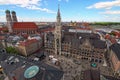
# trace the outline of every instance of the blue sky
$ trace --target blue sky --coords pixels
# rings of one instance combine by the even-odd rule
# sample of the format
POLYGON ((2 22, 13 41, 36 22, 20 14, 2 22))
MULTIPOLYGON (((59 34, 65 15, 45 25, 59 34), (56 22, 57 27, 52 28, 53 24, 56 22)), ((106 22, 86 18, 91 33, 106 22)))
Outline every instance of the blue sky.
POLYGON ((16 16, 17 14, 18 21, 56 21, 56 15, 58 7, 58 4, 60 4, 60 8, 61 12, 62 21, 84 21, 91 22, 104 21, 108 21, 112 22, 112 21, 116 22, 120 22, 120 0, 0 0, 0 22, 4 22, 6 21, 5 14, 5 10, 16 11, 16 16))

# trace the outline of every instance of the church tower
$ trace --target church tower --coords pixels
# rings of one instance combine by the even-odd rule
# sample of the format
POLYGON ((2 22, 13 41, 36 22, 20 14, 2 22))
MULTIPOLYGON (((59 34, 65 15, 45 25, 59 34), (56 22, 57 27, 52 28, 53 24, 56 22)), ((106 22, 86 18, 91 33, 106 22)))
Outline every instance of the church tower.
POLYGON ((6 17, 8 30, 10 32, 12 32, 12 22, 11 15, 9 10, 6 10, 5 13, 6 13, 6 17))
POLYGON ((15 11, 12 11, 12 20, 13 22, 17 22, 17 18, 16 13, 15 11))
POLYGON ((56 25, 55 28, 54 36, 55 42, 55 54, 60 55, 61 55, 61 19, 59 6, 58 4, 58 10, 56 19, 57 19, 56 25))

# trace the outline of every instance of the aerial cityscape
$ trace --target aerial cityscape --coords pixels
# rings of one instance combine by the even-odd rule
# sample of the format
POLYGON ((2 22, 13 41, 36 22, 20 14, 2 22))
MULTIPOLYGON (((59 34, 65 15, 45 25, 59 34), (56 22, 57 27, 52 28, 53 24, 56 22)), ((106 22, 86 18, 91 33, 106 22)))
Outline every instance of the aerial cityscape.
POLYGON ((25 1, 17 0, 18 1, 12 0, 0 0, 0 80, 120 80, 120 14, 120 0, 99 0, 101 1, 95 0, 91 1, 85 0, 57 0, 53 2, 49 0, 23 0, 25 1))

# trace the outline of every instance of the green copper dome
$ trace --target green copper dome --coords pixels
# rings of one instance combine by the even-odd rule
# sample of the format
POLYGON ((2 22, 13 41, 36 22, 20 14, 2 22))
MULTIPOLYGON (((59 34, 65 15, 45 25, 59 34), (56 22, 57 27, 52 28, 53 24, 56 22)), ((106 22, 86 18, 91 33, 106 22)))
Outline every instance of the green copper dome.
POLYGON ((10 13, 10 11, 8 10, 4 11, 7 13, 10 13))
POLYGON ((92 63, 91 66, 93 67, 97 67, 97 64, 96 63, 92 63))
POLYGON ((35 76, 39 71, 39 67, 37 66, 33 66, 29 67, 29 68, 25 70, 24 75, 25 78, 31 78, 35 76))
POLYGON ((13 11, 12 10, 12 15, 14 13, 15 14, 17 12, 13 11))

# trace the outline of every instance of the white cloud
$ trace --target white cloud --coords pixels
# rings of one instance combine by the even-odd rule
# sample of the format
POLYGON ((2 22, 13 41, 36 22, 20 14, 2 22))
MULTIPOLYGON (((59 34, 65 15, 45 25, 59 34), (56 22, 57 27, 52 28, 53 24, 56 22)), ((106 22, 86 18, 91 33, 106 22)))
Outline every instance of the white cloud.
MULTIPOLYGON (((68 17, 65 17, 61 20, 64 21, 72 21, 70 20, 75 21, 79 21, 77 22, 82 21, 86 21, 91 22, 96 21, 100 22, 99 21, 114 22, 120 22, 120 16, 112 16, 108 15, 110 16, 106 15, 102 15, 104 16, 101 16, 100 20, 99 18, 89 18, 79 17, 81 18, 76 17, 72 18, 68 17)), ((21 21, 26 22, 33 22, 38 21, 41 22, 39 21, 48 22, 54 22, 57 20, 55 18, 45 17, 32 17, 34 18, 30 17, 26 17, 18 16, 17 18, 19 22, 23 22, 21 21)), ((6 22, 6 18, 5 15, 1 15, 3 16, 0 16, 0 21, 2 22, 6 22)))
MULTIPOLYGON (((77 22, 82 21, 86 21, 91 22, 96 21, 100 22, 99 21, 114 22, 120 22, 120 16, 112 16, 108 15, 110 16, 106 15, 102 15, 101 18, 95 18, 91 17, 89 18, 86 16, 85 18, 81 16, 80 18, 76 17, 73 18, 67 17, 62 18, 63 23, 65 21, 72 21, 70 20, 75 21, 79 21, 77 22)), ((32 22, 38 21, 41 22, 39 21, 48 22, 54 22, 57 20, 54 18, 48 17, 42 16, 44 17, 33 17, 35 18, 27 17, 21 17, 19 16, 17 17, 19 22, 24 21, 22 22, 26 22, 27 20, 27 22, 31 21, 32 22)))
MULTIPOLYGON (((65 0, 63 1, 69 2, 69 0, 65 0)), ((58 0, 59 2, 63 0, 58 0)))
POLYGON ((98 9, 102 8, 109 9, 115 6, 120 6, 120 0, 115 0, 113 1, 109 1, 103 2, 99 2, 87 7, 89 9, 94 8, 98 9))
POLYGON ((43 11, 49 13, 55 13, 55 12, 46 8, 41 8, 39 7, 42 0, 21 0, 23 1, 19 0, 0 0, 0 5, 16 5, 16 6, 25 8, 34 10, 38 10, 43 11))
POLYGON ((7 5, 11 4, 23 6, 25 7, 31 5, 39 5, 39 2, 42 0, 21 0, 23 1, 19 0, 0 0, 0 5, 7 5))
POLYGON ((110 16, 103 18, 107 21, 116 22, 120 22, 120 16, 118 17, 119 16, 115 16, 113 17, 110 16))
POLYGON ((0 10, 0 12, 5 12, 5 10, 0 10))
MULTIPOLYGON (((20 22, 24 21, 22 22, 32 22, 39 21, 39 22, 41 21, 48 22, 46 21, 51 22, 56 21, 56 19, 47 17, 27 17, 17 16, 18 21, 20 22)), ((1 15, 0 18, 1 23, 2 22, 6 22, 6 16, 5 15, 1 15)))
POLYGON ((44 3, 44 5, 48 5, 48 2, 45 0, 44 3))
POLYGON ((6 18, 5 15, 1 15, 0 18, 1 23, 2 22, 6 22, 6 18))
POLYGON ((27 6, 28 9, 34 10, 38 10, 43 11, 49 13, 57 13, 53 11, 46 8, 42 8, 32 5, 34 6, 27 6))
POLYGON ((57 0, 60 1, 62 0, 57 0))
POLYGON ((120 14, 120 9, 119 11, 115 11, 107 10, 109 11, 101 12, 101 14, 120 14))
POLYGON ((29 17, 19 17, 21 16, 17 17, 19 22, 23 22, 21 21, 26 22, 34 22, 38 21, 39 22, 41 21, 48 22, 46 21, 51 22, 56 20, 54 18, 42 17, 33 17, 35 18, 29 17))
POLYGON ((64 0, 67 2, 69 2, 69 0, 64 0))

